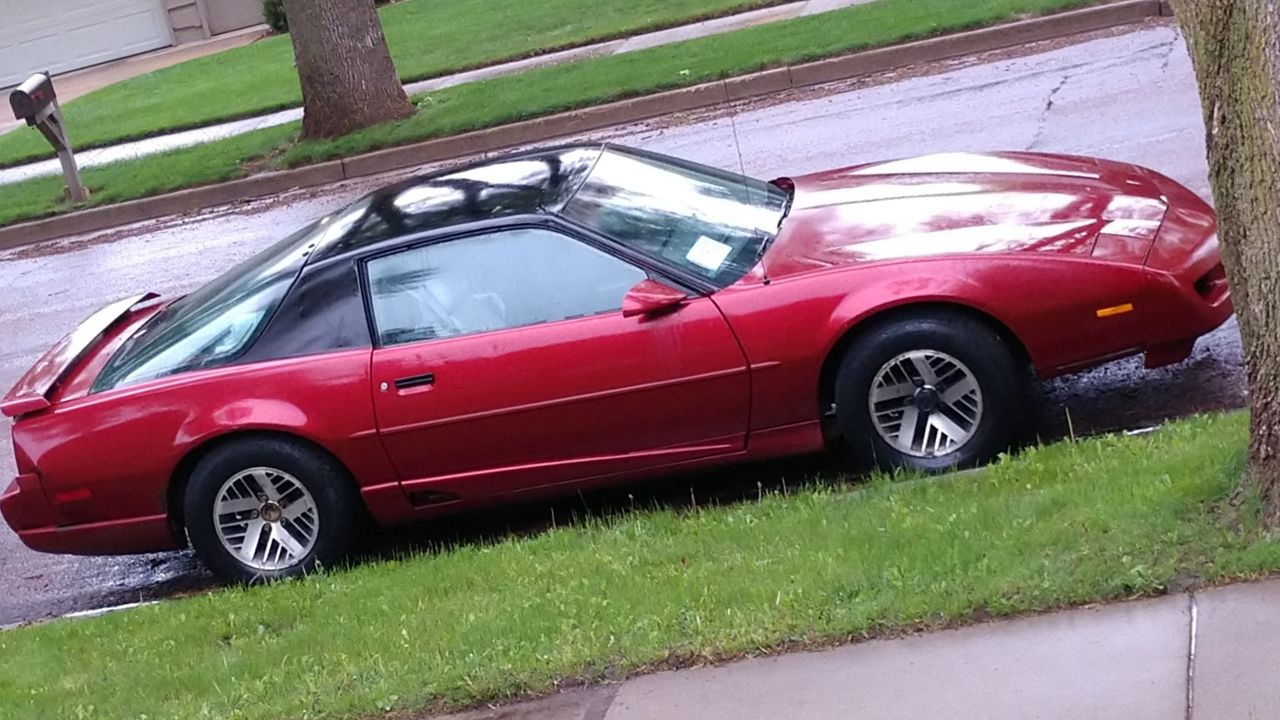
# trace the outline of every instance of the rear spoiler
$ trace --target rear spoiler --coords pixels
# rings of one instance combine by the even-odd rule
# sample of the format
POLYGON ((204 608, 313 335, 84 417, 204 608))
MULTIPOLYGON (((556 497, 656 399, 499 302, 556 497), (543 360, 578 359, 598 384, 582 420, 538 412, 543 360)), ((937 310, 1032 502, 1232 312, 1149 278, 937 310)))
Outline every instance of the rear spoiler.
POLYGON ((50 407, 49 394, 74 366, 118 323, 137 305, 159 297, 158 293, 146 293, 115 302, 97 311, 51 348, 26 372, 0 403, 0 414, 14 418, 50 407))

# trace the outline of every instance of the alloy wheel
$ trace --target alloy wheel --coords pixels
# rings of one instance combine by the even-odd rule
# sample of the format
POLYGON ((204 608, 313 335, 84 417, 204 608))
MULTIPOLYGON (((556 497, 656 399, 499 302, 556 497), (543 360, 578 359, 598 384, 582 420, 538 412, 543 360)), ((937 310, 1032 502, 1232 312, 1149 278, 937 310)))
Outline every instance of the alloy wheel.
POLYGON ((224 549, 245 566, 261 571, 281 570, 297 564, 311 552, 319 535, 319 513, 314 499, 305 486, 289 473, 274 468, 258 467, 240 472, 226 481, 217 494, 213 512, 215 529, 224 549))
POLYGON ((974 437, 982 418, 983 402, 981 387, 970 369, 953 356, 936 350, 915 350, 898 356, 885 363, 874 376, 868 398, 873 424, 883 440, 898 451, 915 457, 930 458, 946 455, 957 450, 974 437))

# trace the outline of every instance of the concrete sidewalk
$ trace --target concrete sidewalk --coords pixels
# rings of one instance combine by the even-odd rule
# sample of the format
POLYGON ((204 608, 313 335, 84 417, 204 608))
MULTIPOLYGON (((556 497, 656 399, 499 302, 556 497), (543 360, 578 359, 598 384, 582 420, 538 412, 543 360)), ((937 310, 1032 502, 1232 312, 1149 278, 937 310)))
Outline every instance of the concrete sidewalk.
MULTIPOLYGON (((536 56, 526 59, 406 84, 405 89, 411 96, 461 84, 589 58, 620 54, 780 21, 837 10, 849 6, 869 3, 875 0, 799 0, 794 2, 629 37, 536 56)), ((302 108, 294 108, 265 115, 152 137, 77 153, 77 162, 82 169, 198 145, 296 121, 302 119, 302 108)), ((62 171, 56 158, 0 170, 0 186, 38 177, 57 175, 62 171)), ((65 101, 62 77, 55 82, 60 97, 65 101)), ((73 144, 75 139, 75 127, 70 127, 73 144)))
POLYGON ((825 651, 747 660, 723 666, 660 673, 504 708, 447 716, 452 720, 637 720, 688 718, 703 720, 830 720, 836 718, 883 720, 934 718, 1000 720, 1052 719, 1089 720, 1255 719, 1280 716, 1280 581, 1270 581, 1063 612, 893 640, 876 641, 825 651))

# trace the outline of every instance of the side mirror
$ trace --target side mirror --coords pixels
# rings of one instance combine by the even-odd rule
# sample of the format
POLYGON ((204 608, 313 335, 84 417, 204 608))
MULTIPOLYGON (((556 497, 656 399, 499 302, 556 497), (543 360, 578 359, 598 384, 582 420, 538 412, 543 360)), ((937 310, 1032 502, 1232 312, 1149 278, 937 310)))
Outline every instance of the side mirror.
POLYGON ((664 310, 671 309, 686 301, 688 297, 686 293, 649 279, 640 282, 629 290, 623 300, 622 311, 623 317, 631 317, 654 314, 664 310))

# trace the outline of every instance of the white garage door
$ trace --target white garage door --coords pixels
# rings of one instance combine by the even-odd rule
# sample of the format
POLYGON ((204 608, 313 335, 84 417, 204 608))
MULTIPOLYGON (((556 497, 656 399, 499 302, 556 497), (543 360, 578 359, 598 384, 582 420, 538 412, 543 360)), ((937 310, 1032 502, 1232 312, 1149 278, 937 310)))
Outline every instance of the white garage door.
POLYGON ((30 74, 42 71, 63 72, 170 45, 170 33, 161 0, 0 0, 0 88, 17 84, 30 74))

